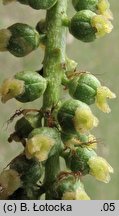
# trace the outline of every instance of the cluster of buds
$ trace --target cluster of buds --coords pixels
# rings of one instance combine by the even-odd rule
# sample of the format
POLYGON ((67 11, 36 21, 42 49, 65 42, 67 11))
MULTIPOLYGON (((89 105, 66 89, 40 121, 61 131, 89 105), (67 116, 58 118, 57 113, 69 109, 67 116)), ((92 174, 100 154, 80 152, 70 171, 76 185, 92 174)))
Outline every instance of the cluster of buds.
POLYGON ((110 20, 114 19, 110 10, 110 5, 108 1, 109 0, 89 0, 91 1, 85 0, 72 0, 73 5, 77 12, 72 18, 71 20, 70 27, 70 33, 75 37, 80 40, 84 42, 89 42, 93 41, 97 38, 104 36, 106 33, 110 33, 113 27, 110 21, 110 20))
MULTIPOLYGON (((110 177, 110 173, 113 173, 113 169, 105 159, 97 155, 96 151, 97 145, 97 139, 89 132, 95 127, 100 123, 96 116, 92 113, 90 106, 95 103, 100 110, 106 113, 111 111, 106 99, 111 99, 117 96, 112 92, 106 86, 102 86, 99 80, 89 72, 81 72, 76 70, 77 63, 65 56, 65 62, 60 64, 62 73, 61 80, 62 85, 69 91, 70 99, 63 101, 58 101, 58 103, 48 107, 43 106, 40 110, 32 109, 18 110, 10 119, 11 122, 16 116, 24 115, 15 123, 15 130, 8 139, 9 143, 13 141, 22 143, 24 148, 23 152, 9 163, 9 169, 3 171, 0 176, 0 199, 39 199, 41 194, 46 192, 46 199, 79 200, 89 200, 90 198, 86 193, 80 177, 89 174, 93 176, 98 180, 108 184, 110 177), (44 170, 48 164, 48 160, 56 155, 60 156, 65 160, 67 169, 59 173, 47 187, 44 176, 44 170)), ((66 16, 61 19, 62 27, 67 26, 71 34, 76 38, 85 42, 90 42, 112 31, 112 25, 110 21, 112 18, 112 14, 110 10, 110 6, 107 0, 72 0, 72 4, 77 12, 69 21, 66 16)), ((48 65, 43 65, 42 71, 33 71, 29 70, 16 73, 12 78, 6 79, 0 87, 1 101, 4 103, 14 98, 21 103, 31 102, 43 96, 53 84, 49 88, 49 83, 55 81, 54 76, 51 80, 46 75, 44 69, 48 65)), ((0 51, 8 51, 16 57, 23 57, 38 48, 41 43, 47 47, 47 34, 48 30, 46 24, 47 20, 40 20, 35 28, 25 24, 17 23, 5 29, 0 29, 0 51)), ((38 10, 42 9, 49 10, 57 5, 58 0, 3 0, 3 5, 15 1, 38 10)), ((52 57, 49 50, 49 54, 48 58, 52 57)), ((54 173, 50 169, 49 172, 54 173)), ((59 69, 59 63, 57 68, 59 69)), ((56 48, 55 55, 57 50, 56 48)))

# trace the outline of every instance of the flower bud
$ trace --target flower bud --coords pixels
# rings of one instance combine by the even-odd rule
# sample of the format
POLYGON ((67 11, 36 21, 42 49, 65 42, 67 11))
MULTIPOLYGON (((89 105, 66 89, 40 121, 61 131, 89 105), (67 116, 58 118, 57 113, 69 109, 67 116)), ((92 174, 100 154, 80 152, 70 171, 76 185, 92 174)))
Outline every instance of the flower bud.
POLYGON ((59 134, 59 132, 54 128, 42 127, 40 128, 34 129, 29 136, 26 144, 26 148, 25 153, 26 151, 26 156, 27 158, 31 158, 34 157, 40 161, 44 161, 46 160, 60 150, 61 140, 59 134))
POLYGON ((0 175, 0 200, 2 200, 6 199, 18 189, 22 185, 18 172, 14 171, 16 170, 8 169, 10 170, 4 170, 0 175))
MULTIPOLYGON (((89 196, 86 193, 84 189, 84 187, 80 180, 78 179, 74 176, 69 173, 65 172, 67 173, 63 172, 65 173, 61 173, 61 178, 56 180, 57 181, 53 184, 52 189, 50 193, 51 193, 52 199, 59 200, 90 200, 89 196)), ((59 175, 60 177, 60 174, 59 175)))
POLYGON ((56 4, 57 0, 28 0, 30 6, 35 9, 43 9, 47 10, 54 6, 56 4))
POLYGON ((0 30, 0 51, 7 50, 15 56, 18 57, 22 57, 27 55, 38 47, 40 43, 40 36, 38 32, 32 27, 26 24, 20 23, 16 23, 6 29, 4 29, 0 30), (3 44, 1 43, 2 39, 4 43, 3 44))
POLYGON ((89 174, 90 170, 90 168, 88 164, 89 159, 94 156, 96 156, 96 154, 94 150, 90 148, 86 147, 84 147, 80 146, 76 148, 72 153, 71 149, 66 155, 66 163, 67 167, 71 169, 74 172, 79 172, 79 170, 82 174, 83 175, 89 174))
POLYGON ((91 157, 88 162, 89 168, 90 166, 90 172, 88 172, 96 178, 96 179, 105 183, 108 183, 110 180, 110 173, 113 173, 113 169, 110 165, 104 158, 96 156, 97 157, 93 156, 95 157, 91 157))
POLYGON ((85 147, 80 146, 76 148, 75 151, 70 151, 72 150, 67 151, 65 155, 64 153, 64 157, 66 162, 67 167, 71 169, 74 172, 81 172, 83 176, 84 175, 89 174, 95 177, 98 180, 107 183, 110 181, 110 173, 113 173, 113 169, 104 158, 97 156, 95 151, 93 149, 86 147, 85 147))
POLYGON ((113 19, 113 18, 112 14, 110 10, 110 5, 108 0, 72 0, 72 3, 74 7, 77 11, 86 10, 90 10, 96 13, 97 14, 107 16, 105 17, 109 19, 113 19))
POLYGON ((46 88, 46 79, 41 76, 36 72, 30 71, 24 71, 16 74, 13 79, 9 79, 4 81, 0 89, 0 94, 1 92, 2 99, 1 99, 3 103, 7 102, 10 99, 15 98, 19 101, 24 103, 27 102, 33 101, 39 98, 44 92, 46 88))
POLYGON ((47 10, 54 6, 56 4, 57 0, 3 0, 3 4, 7 4, 12 2, 13 1, 17 1, 21 3, 22 4, 28 5, 35 9, 40 10, 38 9, 43 9, 47 10))
POLYGON ((105 18, 105 17, 101 15, 97 15, 93 12, 89 10, 81 10, 75 14, 71 20, 70 24, 70 28, 69 29, 71 34, 78 39, 84 42, 91 42, 95 40, 96 38, 103 37, 106 33, 110 33, 111 32, 113 27, 110 21, 105 18))
POLYGON ((69 90, 69 94, 74 98, 79 100, 89 105, 94 103, 95 101, 95 97, 97 92, 97 88, 101 85, 99 81, 96 77, 89 73, 85 73, 83 74, 79 74, 79 76, 75 76, 74 78, 69 81, 68 86, 69 90))
POLYGON ((19 138, 24 139, 22 138, 27 138, 29 134, 30 134, 33 129, 38 127, 41 126, 41 123, 39 114, 35 114, 37 113, 33 114, 28 114, 18 120, 15 125, 15 133, 19 138))
POLYGON ((26 158, 24 154, 22 154, 20 155, 13 160, 10 164, 10 168, 18 172, 21 177, 22 183, 23 181, 23 186, 25 187, 26 185, 35 184, 36 184, 41 177, 42 176, 42 172, 43 172, 41 163, 38 163, 40 162, 34 159, 30 159, 30 160, 26 158))
POLYGON ((85 73, 78 76, 76 76, 70 80, 68 84, 69 92, 72 97, 85 103, 89 105, 96 103, 97 107, 104 112, 110 112, 110 109, 106 101, 107 98, 111 99, 116 97, 116 95, 110 91, 107 87, 101 86, 101 84, 97 78, 91 74, 89 73, 85 73))
POLYGON ((58 117, 57 115, 58 121, 64 133, 68 133, 70 134, 78 132, 80 133, 84 133, 89 130, 98 125, 98 120, 92 113, 88 105, 80 101, 72 99, 68 99, 70 100, 65 101, 61 106, 58 112, 58 117))

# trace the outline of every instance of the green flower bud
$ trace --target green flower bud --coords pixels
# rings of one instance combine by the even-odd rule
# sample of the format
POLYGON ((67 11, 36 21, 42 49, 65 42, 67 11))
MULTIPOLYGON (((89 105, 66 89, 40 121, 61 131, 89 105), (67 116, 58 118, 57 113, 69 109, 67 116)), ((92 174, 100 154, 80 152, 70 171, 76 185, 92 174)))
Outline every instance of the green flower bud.
POLYGON ((106 16, 106 18, 111 19, 113 19, 112 13, 111 12, 109 8, 110 8, 110 5, 108 0, 72 0, 72 3, 74 7, 77 11, 86 10, 90 10, 98 14, 106 16))
POLYGON ((21 183, 20 177, 17 171, 10 169, 8 170, 4 170, 0 175, 0 200, 2 200, 6 199, 12 194, 20 187, 22 186, 22 181, 21 183))
POLYGON ((24 103, 27 102, 33 101, 40 97, 44 92, 46 88, 46 79, 41 76, 36 72, 30 71, 22 71, 24 72, 19 72, 15 75, 13 79, 9 79, 4 81, 0 89, 0 94, 1 92, 2 99, 1 99, 3 103, 7 102, 8 100, 12 98, 16 98, 19 101, 24 103))
POLYGON ((57 200, 62 200, 60 199, 65 200, 90 200, 90 199, 86 193, 84 189, 84 187, 80 180, 78 179, 76 179, 76 177, 72 175, 71 174, 66 172, 66 174, 65 176, 65 172, 59 174, 59 176, 62 175, 62 177, 61 179, 57 179, 55 183, 53 184, 52 189, 49 193, 50 195, 51 193, 52 199, 57 200))
POLYGON ((42 171, 43 173, 41 162, 40 164, 37 160, 33 159, 30 159, 30 160, 26 158, 24 154, 22 154, 20 155, 13 160, 10 164, 10 168, 18 172, 23 183, 23 186, 26 187, 28 185, 32 184, 36 184, 41 177, 42 175, 42 171))
POLYGON ((27 158, 31 158, 34 157, 40 161, 44 161, 46 160, 60 150, 61 140, 59 133, 55 128, 42 127, 40 128, 34 129, 29 136, 26 144, 26 148, 25 153, 26 151, 26 156, 27 158))
POLYGON ((30 6, 35 9, 43 9, 47 10, 54 6, 56 4, 57 0, 28 0, 30 6))
POLYGON ((71 20, 70 24, 70 28, 69 29, 71 34, 78 39, 84 42, 91 42, 95 40, 96 38, 103 37, 106 33, 110 33, 111 32, 113 27, 110 21, 108 21, 105 17, 101 15, 97 15, 93 12, 89 10, 83 10, 76 13, 71 20))
POLYGON ((77 100, 72 99, 68 99, 70 100, 65 101, 61 106, 58 112, 57 119, 58 117, 58 121, 64 133, 70 133, 68 134, 77 133, 75 132, 83 133, 89 130, 98 125, 98 120, 92 113, 89 107, 89 106, 82 102, 77 100))
POLYGON ((57 0, 3 0, 3 4, 7 4, 12 2, 13 1, 17 1, 21 3, 22 4, 28 5, 35 9, 40 10, 38 9, 43 9, 47 10, 54 6, 56 4, 57 0))
POLYGON ((80 146, 76 148, 75 151, 76 152, 69 151, 69 153, 67 153, 66 158, 66 163, 69 168, 74 172, 78 172, 79 171, 84 175, 89 174, 90 170, 90 168, 88 164, 89 159, 96 155, 95 151, 93 149, 85 147, 80 147, 80 146))
POLYGON ((29 134, 30 134, 33 129, 38 127, 41 126, 40 118, 39 114, 28 114, 18 120, 15 125, 15 133, 18 137, 22 139, 23 138, 27 138, 29 134))
POLYGON ((79 171, 84 175, 89 174, 95 177, 98 180, 107 183, 110 181, 110 173, 113 173, 113 169, 104 158, 97 156, 95 151, 93 149, 85 147, 77 147, 75 151, 71 151, 71 150, 66 152, 66 154, 64 154, 64 156, 66 163, 67 167, 71 169, 74 172, 79 172, 79 171))
POLYGON ((79 100, 89 105, 94 103, 95 101, 95 97, 97 92, 97 88, 101 86, 100 82, 99 81, 96 77, 89 73, 85 73, 78 76, 75 76, 74 78, 69 81, 68 86, 69 90, 69 94, 74 98, 79 100))
POLYGON ((6 29, 4 29, 0 30, 0 51, 7 50, 15 56, 18 57, 22 57, 27 55, 38 47, 40 43, 40 36, 38 32, 32 27, 26 24, 18 23, 16 23, 6 29), (4 41, 3 45, 1 45, 1 41, 3 40, 4 41))
POLYGON ((107 97, 108 99, 112 99, 116 97, 117 96, 106 87, 105 86, 101 86, 101 84, 97 78, 91 74, 89 73, 85 73, 76 77, 76 76, 69 81, 68 84, 69 92, 72 97, 86 103, 86 104, 90 105, 94 103, 96 103, 97 107, 104 112, 109 113, 110 111, 110 109, 106 101, 107 97))

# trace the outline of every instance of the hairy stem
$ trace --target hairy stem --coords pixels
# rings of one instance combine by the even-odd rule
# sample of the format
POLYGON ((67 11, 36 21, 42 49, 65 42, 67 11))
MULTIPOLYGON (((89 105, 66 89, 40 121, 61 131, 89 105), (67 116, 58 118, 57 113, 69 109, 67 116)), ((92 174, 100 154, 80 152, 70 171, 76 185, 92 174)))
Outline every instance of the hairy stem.
MULTIPOLYGON (((48 85, 43 98, 43 109, 44 111, 48 109, 50 109, 58 103, 60 98, 60 90, 61 82, 64 71, 65 58, 66 38, 66 29, 67 28, 62 25, 62 20, 65 15, 66 17, 67 3, 68 0, 58 0, 57 4, 54 7, 47 11, 46 20, 47 34, 47 38, 45 54, 44 60, 43 65, 44 63, 44 76, 47 80, 48 81, 48 85)), ((48 159, 45 169, 45 184, 48 188, 51 185, 60 169, 59 162, 59 156, 58 154, 48 159)), ((45 125, 47 125, 47 119, 45 119, 45 125)), ((46 192, 46 196, 47 198, 47 194, 46 192)))

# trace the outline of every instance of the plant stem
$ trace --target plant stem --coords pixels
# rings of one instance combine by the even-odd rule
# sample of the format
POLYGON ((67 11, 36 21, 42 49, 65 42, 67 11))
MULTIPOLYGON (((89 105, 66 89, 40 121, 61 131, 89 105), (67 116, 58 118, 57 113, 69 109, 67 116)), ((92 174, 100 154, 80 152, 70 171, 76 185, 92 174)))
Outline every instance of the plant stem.
MULTIPOLYGON (((43 65, 44 63, 44 77, 47 79, 48 83, 43 99, 43 110, 51 109, 52 107, 57 105, 59 101, 60 97, 60 92, 61 82, 64 71, 65 60, 66 54, 65 55, 66 43, 66 29, 67 28, 62 25, 62 20, 65 15, 66 17, 67 3, 68 0, 58 0, 55 6, 51 8, 51 9, 47 11, 46 19, 47 37, 45 55, 43 65)), ((46 166, 45 169, 45 185, 47 185, 47 189, 48 189, 54 180, 56 176, 59 171, 59 155, 57 154, 47 160, 46 166)), ((48 124, 47 119, 45 119, 45 125, 47 126, 48 124)))

